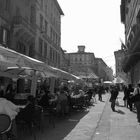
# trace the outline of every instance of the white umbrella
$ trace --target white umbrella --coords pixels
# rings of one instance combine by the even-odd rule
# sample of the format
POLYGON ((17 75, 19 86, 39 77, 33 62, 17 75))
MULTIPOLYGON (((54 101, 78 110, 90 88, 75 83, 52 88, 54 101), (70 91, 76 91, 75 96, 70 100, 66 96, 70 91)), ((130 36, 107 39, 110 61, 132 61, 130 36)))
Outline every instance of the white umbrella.
POLYGON ((112 82, 110 81, 105 81, 102 83, 107 84, 112 84, 112 82))
POLYGON ((55 70, 54 70, 48 65, 43 62, 33 58, 27 56, 19 53, 13 50, 0 46, 0 70, 3 71, 7 69, 7 67, 16 67, 18 66, 20 68, 26 67, 30 67, 32 69, 42 72, 47 76, 45 77, 49 77, 53 76, 55 77, 57 73, 56 72, 55 70))

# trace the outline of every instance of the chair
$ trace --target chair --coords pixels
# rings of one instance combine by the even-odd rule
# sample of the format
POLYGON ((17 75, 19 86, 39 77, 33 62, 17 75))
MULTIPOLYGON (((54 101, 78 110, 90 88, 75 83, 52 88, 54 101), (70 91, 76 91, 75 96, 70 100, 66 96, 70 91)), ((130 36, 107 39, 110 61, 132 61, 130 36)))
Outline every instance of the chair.
POLYGON ((55 127, 55 120, 56 110, 56 106, 54 101, 49 107, 45 106, 47 107, 43 107, 43 112, 44 116, 48 116, 49 120, 49 123, 52 123, 54 129, 55 127))
MULTIPOLYGON (((20 130, 23 130, 21 131, 24 135, 26 132, 26 135, 28 131, 30 135, 33 136, 34 140, 36 140, 36 134, 35 129, 37 125, 36 126, 37 122, 37 118, 38 120, 37 115, 36 113, 35 113, 37 109, 36 110, 36 106, 32 108, 28 108, 28 110, 24 110, 24 109, 20 111, 16 118, 16 122, 20 130)), ((39 126, 38 127, 39 129, 39 126)))
POLYGON ((38 128, 38 129, 43 131, 43 108, 41 106, 37 105, 35 105, 35 111, 33 117, 34 126, 38 128))
POLYGON ((8 136, 7 135, 9 130, 10 130, 12 122, 9 116, 5 114, 0 114, 0 140, 2 140, 4 135, 8 136))

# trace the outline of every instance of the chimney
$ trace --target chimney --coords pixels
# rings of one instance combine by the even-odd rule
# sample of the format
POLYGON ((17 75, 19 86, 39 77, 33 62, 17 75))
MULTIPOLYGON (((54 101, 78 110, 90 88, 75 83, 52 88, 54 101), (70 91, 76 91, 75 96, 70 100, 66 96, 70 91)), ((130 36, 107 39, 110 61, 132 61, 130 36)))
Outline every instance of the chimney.
POLYGON ((78 52, 85 52, 85 46, 84 45, 80 45, 79 47, 78 45, 78 52))

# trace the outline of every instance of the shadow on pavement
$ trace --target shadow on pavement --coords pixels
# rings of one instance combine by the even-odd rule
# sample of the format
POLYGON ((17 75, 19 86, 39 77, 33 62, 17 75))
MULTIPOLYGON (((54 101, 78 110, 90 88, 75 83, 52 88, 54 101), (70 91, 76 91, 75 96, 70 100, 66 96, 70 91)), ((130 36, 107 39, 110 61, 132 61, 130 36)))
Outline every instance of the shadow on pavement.
POLYGON ((119 109, 115 111, 118 113, 124 115, 126 113, 119 109))
POLYGON ((126 107, 124 105, 116 104, 116 106, 121 107, 126 107))
MULTIPOLYGON (((65 118, 60 118, 56 117, 55 122, 55 128, 53 128, 51 124, 49 124, 47 119, 49 118, 45 118, 44 123, 44 128, 43 133, 42 133, 37 132, 36 134, 38 138, 39 136, 39 140, 63 140, 72 130, 89 111, 88 109, 80 109, 82 110, 78 109, 80 110, 74 110, 71 114, 70 116, 66 116, 65 118)), ((23 134, 23 137, 19 139, 22 140, 29 140, 29 137, 24 138, 26 137, 23 134)))

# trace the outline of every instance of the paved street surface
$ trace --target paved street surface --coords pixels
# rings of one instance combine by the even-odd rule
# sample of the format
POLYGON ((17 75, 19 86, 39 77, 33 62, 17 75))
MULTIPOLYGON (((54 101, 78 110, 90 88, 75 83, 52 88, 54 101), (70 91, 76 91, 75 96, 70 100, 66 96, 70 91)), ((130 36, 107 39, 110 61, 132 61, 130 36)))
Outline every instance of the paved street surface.
POLYGON ((123 93, 120 93, 118 99, 119 97, 119 106, 116 107, 117 112, 112 112, 110 108, 110 103, 108 102, 106 103, 104 111, 101 119, 95 131, 95 134, 94 132, 91 140, 140 140, 140 126, 137 122, 136 115, 136 113, 129 111, 130 110, 124 107, 123 106, 123 102, 122 97, 123 99, 123 93))
MULTIPOLYGON (((56 127, 54 128, 49 124, 47 122, 44 122, 45 126, 43 133, 36 134, 37 136, 37 140, 140 140, 140 126, 137 122, 136 117, 136 113, 132 112, 131 112, 125 107, 123 107, 123 103, 122 99, 123 97, 123 93, 119 93, 119 106, 116 107, 117 112, 112 112, 111 108, 110 107, 110 102, 108 101, 110 96, 109 94, 103 95, 103 102, 97 101, 97 103, 94 103, 94 105, 87 109, 73 112, 70 116, 64 119, 57 119, 56 122, 56 127)), ((33 137, 29 138, 29 135, 26 139, 26 140, 33 139, 33 137)), ((24 140, 25 140, 25 136, 24 135, 24 140)))

